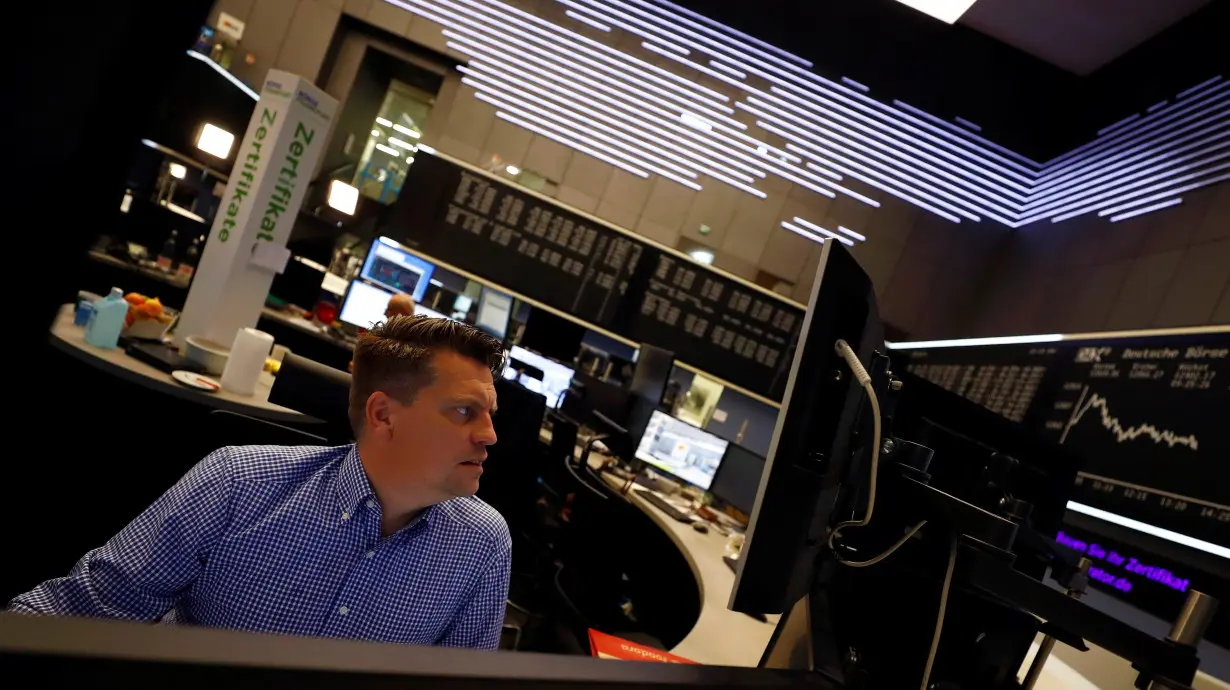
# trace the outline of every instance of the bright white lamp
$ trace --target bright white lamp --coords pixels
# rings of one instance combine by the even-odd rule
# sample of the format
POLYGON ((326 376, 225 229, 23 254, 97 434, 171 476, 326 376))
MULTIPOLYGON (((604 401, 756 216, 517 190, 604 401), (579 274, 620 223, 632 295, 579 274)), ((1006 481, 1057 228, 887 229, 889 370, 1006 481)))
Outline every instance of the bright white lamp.
POLYGON ((359 190, 355 187, 339 180, 333 180, 330 185, 328 193, 328 206, 348 215, 353 215, 356 209, 359 195, 359 190))
POLYGON ((184 165, 177 163, 169 163, 169 172, 171 176, 177 179, 185 179, 187 172, 186 168, 184 165))
POLYGON ((897 0, 904 4, 947 23, 953 25, 977 0, 897 0))
POLYGON ((197 148, 221 159, 227 159, 235 138, 233 134, 210 123, 205 123, 197 142, 197 148))
POLYGON ((689 252, 689 256, 701 264, 712 265, 715 258, 714 253, 710 251, 697 249, 699 250, 693 250, 689 252))

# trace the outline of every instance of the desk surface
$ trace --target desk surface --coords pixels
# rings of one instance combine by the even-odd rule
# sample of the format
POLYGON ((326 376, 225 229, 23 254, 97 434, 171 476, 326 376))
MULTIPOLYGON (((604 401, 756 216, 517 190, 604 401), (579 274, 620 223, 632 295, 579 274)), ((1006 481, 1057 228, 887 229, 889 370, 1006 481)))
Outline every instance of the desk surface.
MULTIPOLYGON (((697 582, 701 597, 700 616, 688 635, 669 652, 703 664, 752 667, 758 664, 780 616, 772 615, 765 624, 745 614, 732 611, 727 607, 735 579, 734 573, 723 561, 727 537, 710 528, 710 532, 702 534, 687 524, 677 522, 659 509, 641 498, 633 492, 628 493, 631 502, 650 517, 673 541, 685 558, 697 582)), ((621 488, 625 480, 603 474, 604 480, 616 488, 621 488)), ((597 468, 606 457, 591 453, 591 466, 597 468)), ((542 429, 539 439, 549 444, 551 432, 542 429)))
POLYGON ((174 381, 169 374, 129 356, 120 348, 102 349, 87 344, 84 339, 84 327, 73 326, 73 305, 67 304, 62 306, 51 329, 51 344, 62 352, 99 369, 151 389, 205 405, 273 421, 302 422, 310 419, 297 411, 267 402, 273 378, 267 371, 262 373, 253 396, 243 396, 225 390, 209 393, 186 387, 174 381))

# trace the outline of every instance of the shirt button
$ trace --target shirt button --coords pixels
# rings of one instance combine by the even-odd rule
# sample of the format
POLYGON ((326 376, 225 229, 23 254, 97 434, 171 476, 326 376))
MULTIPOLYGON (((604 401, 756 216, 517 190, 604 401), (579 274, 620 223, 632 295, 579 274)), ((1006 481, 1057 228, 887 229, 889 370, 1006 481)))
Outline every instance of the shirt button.
POLYGON ((350 516, 348 512, 343 512, 340 518, 344 521, 348 520, 350 516))
POLYGON ((376 508, 376 502, 373 500, 369 499, 366 503, 366 505, 369 509, 373 509, 376 508))
POLYGON ((343 616, 347 615, 349 611, 348 607, 344 605, 338 609, 338 613, 343 616))
POLYGON ((366 552, 365 557, 369 559, 373 557, 374 555, 374 551, 370 551, 366 552))

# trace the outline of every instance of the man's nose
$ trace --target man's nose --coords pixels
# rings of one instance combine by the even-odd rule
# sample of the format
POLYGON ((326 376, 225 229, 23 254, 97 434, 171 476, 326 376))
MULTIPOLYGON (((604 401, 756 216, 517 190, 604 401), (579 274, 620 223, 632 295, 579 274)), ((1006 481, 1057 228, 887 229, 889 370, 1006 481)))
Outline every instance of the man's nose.
POLYGON ((488 418, 486 422, 475 434, 473 439, 474 443, 485 446, 494 445, 497 441, 497 436, 490 418, 488 418))

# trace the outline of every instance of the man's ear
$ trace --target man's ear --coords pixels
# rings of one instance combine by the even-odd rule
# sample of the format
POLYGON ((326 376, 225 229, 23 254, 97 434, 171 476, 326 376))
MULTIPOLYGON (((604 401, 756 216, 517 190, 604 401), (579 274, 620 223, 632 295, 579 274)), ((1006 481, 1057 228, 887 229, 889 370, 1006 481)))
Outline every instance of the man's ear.
POLYGON ((370 433, 379 434, 389 434, 392 430, 392 399, 385 393, 381 391, 376 391, 369 396, 365 405, 365 414, 366 428, 370 433))

